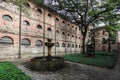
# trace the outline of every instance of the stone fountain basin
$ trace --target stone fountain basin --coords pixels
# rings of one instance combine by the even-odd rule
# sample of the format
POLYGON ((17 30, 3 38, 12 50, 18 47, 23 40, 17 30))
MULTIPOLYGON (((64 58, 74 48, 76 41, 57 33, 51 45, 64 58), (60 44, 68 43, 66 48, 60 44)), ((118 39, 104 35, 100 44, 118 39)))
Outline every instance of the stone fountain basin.
POLYGON ((44 71, 55 71, 63 68, 64 66, 64 61, 62 57, 52 57, 52 60, 48 61, 50 60, 47 60, 47 57, 34 57, 36 58, 32 58, 30 61, 29 66, 30 70, 35 70, 39 71, 37 70, 44 71))
POLYGON ((47 47, 51 47, 54 46, 55 43, 46 42, 45 44, 47 47))

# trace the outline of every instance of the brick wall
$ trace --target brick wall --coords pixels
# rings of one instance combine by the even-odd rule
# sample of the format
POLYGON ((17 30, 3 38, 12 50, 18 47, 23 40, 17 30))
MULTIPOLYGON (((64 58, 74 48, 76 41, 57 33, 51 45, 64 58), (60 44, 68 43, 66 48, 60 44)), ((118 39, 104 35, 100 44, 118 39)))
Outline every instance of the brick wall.
MULTIPOLYGON (((80 31, 77 26, 69 21, 65 20, 62 18, 57 14, 56 14, 52 11, 43 7, 38 7, 34 4, 30 3, 29 2, 30 6, 29 8, 25 7, 22 10, 22 16, 21 31, 22 33, 21 40, 25 38, 29 40, 30 41, 30 45, 24 46, 23 44, 21 47, 21 57, 24 58, 39 56, 42 56, 43 54, 44 49, 43 48, 44 45, 39 47, 36 46, 36 41, 39 40, 43 42, 47 42, 47 38, 52 38, 53 40, 53 42, 57 42, 59 43, 59 47, 56 47, 54 46, 52 49, 52 55, 55 55, 55 47, 56 49, 57 56, 58 55, 64 55, 65 53, 68 54, 78 52, 82 51, 81 50, 82 37, 80 31), (74 44, 74 47, 68 47, 67 48, 68 44, 74 44), (64 47, 62 47, 62 43, 66 43, 66 48, 64 47), (59 32, 60 33, 56 33, 56 40, 55 37, 55 31, 58 30, 59 32), (41 25, 42 28, 37 28, 37 25, 41 25), (28 21, 29 25, 26 25, 26 22, 23 21, 28 21), (48 28, 51 28, 51 31, 48 31, 48 28), (37 11, 39 10, 37 9, 41 10, 41 13, 37 11), (45 35, 45 39, 43 39, 43 35, 45 35), (65 35, 62 34, 64 31, 65 35), (71 36, 74 35, 74 37, 71 36), (57 17, 57 21, 56 19, 57 17), (63 22, 64 20, 64 24, 63 22)), ((0 42, 0 59, 8 59, 18 58, 19 48, 19 7, 9 2, 1 2, 0 5, 0 39, 5 36, 9 37, 13 40, 13 44, 5 44, 0 42), (6 15, 12 18, 12 20, 11 21, 4 19, 3 18, 4 15, 6 15)), ((47 54, 47 47, 45 47, 45 54, 47 54)))

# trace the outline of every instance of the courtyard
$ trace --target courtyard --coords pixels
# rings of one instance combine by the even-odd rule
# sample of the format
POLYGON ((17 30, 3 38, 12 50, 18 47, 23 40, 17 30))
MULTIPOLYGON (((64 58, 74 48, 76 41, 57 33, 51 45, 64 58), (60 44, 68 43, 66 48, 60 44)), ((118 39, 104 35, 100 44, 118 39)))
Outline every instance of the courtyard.
MULTIPOLYGON (((3 61, 0 63, 0 67, 1 71, 0 78, 3 80, 5 80, 5 75, 8 79, 13 80, 11 79, 33 80, 120 80, 120 61, 119 63, 120 58, 119 55, 116 56, 119 56, 112 59, 108 58, 108 59, 105 59, 100 57, 101 59, 102 60, 95 58, 95 59, 91 65, 90 64, 89 62, 91 62, 91 59, 93 59, 93 58, 81 56, 81 59, 83 60, 78 60, 76 61, 80 61, 79 63, 74 61, 72 62, 68 60, 69 61, 66 61, 67 59, 65 59, 64 64, 64 68, 60 69, 61 70, 51 71, 47 71, 41 70, 43 71, 38 71, 30 70, 27 66, 27 65, 30 60, 30 58, 25 59, 9 60, 3 61), (114 63, 114 65, 110 66, 112 64, 109 63, 113 61, 112 60, 113 60, 116 59, 114 63), (86 61, 85 62, 84 59, 85 57, 85 60, 88 60, 86 59, 90 60, 90 61, 86 63, 86 61), (14 67, 10 66, 11 64, 16 66, 16 70, 14 67), (95 63, 99 63, 99 65, 95 65, 95 63), (2 72, 4 69, 4 75, 2 72), (9 63, 7 62, 6 64, 6 61, 9 61, 9 63), (18 67, 18 69, 20 70, 16 71, 18 67), (13 72, 18 72, 14 74, 13 72), (106 64, 110 64, 110 65, 106 65, 106 64), (10 72, 11 73, 7 72, 8 71, 10 71, 10 72), (13 75, 15 77, 12 77, 13 75), (110 61, 108 60, 109 59, 110 59, 110 61), (4 65, 7 64, 9 65, 4 65), (14 70, 12 71, 9 70, 14 70), (3 65, 3 69, 2 67, 3 65), (10 76, 11 74, 12 76, 10 76), (94 62, 95 61, 97 62, 94 62), (20 71, 22 72, 19 72, 20 71)), ((104 53, 102 52, 100 53, 102 54, 99 53, 101 52, 95 54, 99 55, 97 54, 101 55, 104 55, 103 57, 106 55, 112 55, 114 57, 113 55, 116 55, 115 53, 110 53, 104 54, 105 52, 104 53)), ((77 56, 81 54, 69 54, 70 56, 72 55, 73 57, 73 55, 77 55, 77 56)), ((67 58, 69 59, 76 60, 75 59, 73 59, 76 57, 72 58, 67 58)), ((67 54, 64 58, 66 58, 66 56, 68 56, 67 54)))
POLYGON ((0 0, 0 58, 0 80, 120 80, 120 58, 119 54, 120 42, 120 0, 0 0))
POLYGON ((13 62, 15 65, 29 76, 33 79, 31 80, 120 80, 120 61, 119 63, 120 58, 120 57, 119 57, 116 64, 113 69, 102 68, 100 67, 93 66, 82 64, 71 62, 65 61, 65 68, 54 72, 46 71, 30 71, 27 67, 26 69, 25 64, 26 60, 20 60, 13 62))

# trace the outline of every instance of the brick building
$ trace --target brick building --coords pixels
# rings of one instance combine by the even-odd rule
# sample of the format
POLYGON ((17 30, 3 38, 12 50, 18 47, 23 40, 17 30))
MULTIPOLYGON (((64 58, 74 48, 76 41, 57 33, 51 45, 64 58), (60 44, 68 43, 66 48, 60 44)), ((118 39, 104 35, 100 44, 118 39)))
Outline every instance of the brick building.
MULTIPOLYGON (((98 28, 97 27, 95 34, 95 50, 98 51, 108 51, 108 45, 109 43, 108 42, 109 34, 104 27, 100 28, 102 27, 98 28)), ((111 51, 117 50, 117 46, 118 47, 116 43, 117 42, 115 42, 111 40, 110 42, 111 46, 110 44, 111 48, 111 51)))
MULTIPOLYGON (((52 55, 59 55, 81 52, 81 50, 82 38, 81 33, 77 26, 69 21, 63 18, 58 14, 57 14, 53 11, 45 7, 39 7, 36 5, 31 3, 27 3, 26 7, 22 7, 22 11, 21 30, 21 58, 25 58, 37 56, 42 56, 47 54, 47 47, 44 46, 44 42, 48 41, 47 40, 47 38, 52 38, 54 43, 56 43, 56 44, 52 49, 52 55)), ((20 31, 19 27, 20 19, 19 12, 20 7, 10 2, 8 2, 0 1, 0 42, 0 59, 9 59, 18 58, 19 56, 19 31, 20 31)))

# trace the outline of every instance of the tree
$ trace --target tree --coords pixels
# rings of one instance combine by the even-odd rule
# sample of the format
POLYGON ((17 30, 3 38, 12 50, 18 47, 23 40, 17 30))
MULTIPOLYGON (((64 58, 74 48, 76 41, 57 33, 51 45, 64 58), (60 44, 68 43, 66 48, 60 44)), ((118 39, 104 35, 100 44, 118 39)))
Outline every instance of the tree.
POLYGON ((44 1, 45 0, 29 0, 29 1, 34 3, 38 5, 39 6, 43 5, 44 1))
POLYGON ((117 33, 120 28, 119 24, 108 24, 110 25, 106 25, 105 28, 109 35, 108 36, 108 50, 110 53, 111 49, 111 42, 113 42, 113 44, 116 40, 117 33))
POLYGON ((90 26, 91 25, 92 25, 98 22, 102 19, 105 19, 109 17, 106 17, 109 12, 109 16, 111 16, 111 17, 115 15, 116 16, 118 17, 118 13, 117 15, 112 13, 119 11, 119 6, 120 0, 57 0, 57 3, 58 11, 60 10, 64 12, 64 13, 67 12, 67 17, 76 23, 79 27, 81 31, 83 38, 82 42, 83 40, 82 46, 83 44, 83 53, 85 53, 86 35, 88 30, 90 26))

